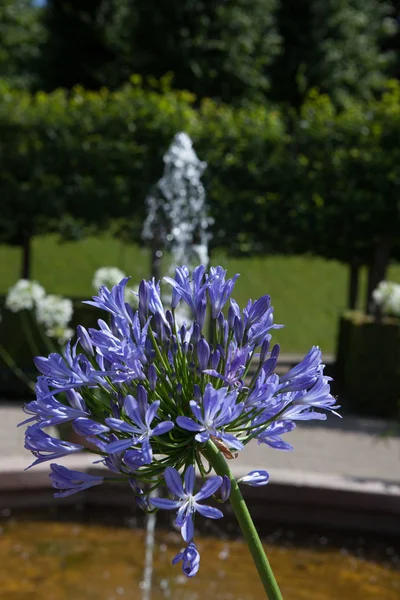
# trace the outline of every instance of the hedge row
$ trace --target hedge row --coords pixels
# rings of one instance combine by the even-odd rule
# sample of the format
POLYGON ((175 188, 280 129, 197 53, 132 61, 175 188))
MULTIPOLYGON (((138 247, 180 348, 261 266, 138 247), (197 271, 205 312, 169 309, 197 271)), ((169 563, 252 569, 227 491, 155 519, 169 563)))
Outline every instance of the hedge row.
POLYGON ((312 94, 299 115, 288 120, 268 105, 234 108, 205 100, 198 108, 191 93, 172 91, 164 81, 151 90, 144 90, 138 77, 133 82, 117 92, 88 92, 78 88, 69 94, 63 91, 32 96, 27 93, 4 88, 0 90, 0 196, 2 211, 0 241, 19 243, 24 236, 54 230, 72 233, 81 226, 106 227, 112 219, 126 219, 133 236, 139 230, 144 217, 146 193, 162 174, 162 157, 176 132, 183 130, 191 135, 198 155, 209 164, 205 177, 211 215, 215 218, 214 245, 227 245, 232 251, 263 253, 311 252, 347 262, 356 257, 363 263, 369 262, 377 243, 384 237, 394 239, 399 227, 400 145, 400 85, 391 83, 383 97, 367 105, 351 105, 338 113, 328 97, 312 94))

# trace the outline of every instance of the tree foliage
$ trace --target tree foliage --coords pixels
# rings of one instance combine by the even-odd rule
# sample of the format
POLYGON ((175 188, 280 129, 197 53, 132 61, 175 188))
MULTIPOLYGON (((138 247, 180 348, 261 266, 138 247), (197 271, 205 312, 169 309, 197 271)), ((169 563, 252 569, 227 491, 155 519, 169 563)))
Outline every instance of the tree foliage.
POLYGON ((43 89, 50 91, 59 87, 70 89, 76 85, 81 85, 89 89, 97 89, 104 83, 103 78, 105 69, 114 56, 104 39, 104 30, 99 20, 103 5, 103 0, 48 0, 44 11, 44 22, 47 32, 47 39, 41 50, 42 62, 41 68, 43 89))
POLYGON ((134 73, 159 79, 168 73, 173 73, 173 87, 190 90, 199 97, 214 97, 229 102, 258 95, 268 88, 268 68, 281 45, 275 26, 275 11, 278 0, 213 0, 209 2, 202 0, 185 0, 178 2, 163 0, 114 0, 114 3, 104 5, 102 14, 107 40, 116 57, 115 63, 105 72, 106 80, 115 87, 134 73))
POLYGON ((323 93, 328 93, 335 102, 344 105, 349 98, 368 99, 381 87, 389 72, 389 66, 393 57, 389 51, 381 49, 383 41, 394 34, 397 28, 390 2, 378 0, 290 0, 280 0, 277 16, 278 30, 283 40, 284 51, 277 58, 271 70, 271 97, 275 100, 297 107, 301 105, 310 89, 316 88, 323 93))
POLYGON ((2 0, 0 4, 0 78, 17 87, 29 87, 36 83, 37 62, 39 57, 39 47, 44 37, 44 29, 41 22, 42 9, 32 6, 31 0, 2 0))

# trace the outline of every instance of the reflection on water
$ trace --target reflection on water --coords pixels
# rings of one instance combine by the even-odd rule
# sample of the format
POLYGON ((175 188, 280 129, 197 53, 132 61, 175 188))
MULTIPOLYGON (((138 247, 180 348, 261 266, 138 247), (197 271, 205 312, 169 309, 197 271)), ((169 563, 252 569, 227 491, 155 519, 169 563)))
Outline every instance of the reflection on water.
MULTIPOLYGON (((13 520, 12 516, 2 523, 0 539, 0 576, 2 600, 117 600, 125 598, 140 600, 145 552, 144 531, 136 529, 66 522, 13 520)), ((286 600, 398 600, 400 596, 400 564, 399 549, 383 543, 375 543, 372 550, 364 537, 343 538, 343 546, 332 547, 330 537, 318 535, 306 535, 290 530, 276 530, 265 538, 265 546, 286 600)), ((204 536, 198 538, 198 547, 201 553, 201 565, 199 575, 189 581, 182 574, 180 568, 171 566, 171 560, 181 547, 181 539, 178 533, 156 530, 155 545, 152 600, 170 599, 175 600, 258 600, 265 597, 246 547, 242 542, 224 537, 204 536)))

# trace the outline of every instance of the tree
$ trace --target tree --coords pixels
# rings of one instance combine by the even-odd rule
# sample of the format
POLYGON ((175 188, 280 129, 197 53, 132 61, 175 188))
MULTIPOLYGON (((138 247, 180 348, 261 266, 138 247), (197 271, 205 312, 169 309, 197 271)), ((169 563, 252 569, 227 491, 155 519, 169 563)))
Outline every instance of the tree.
POLYGON ((397 26, 389 2, 377 0, 289 0, 281 0, 277 15, 278 30, 283 39, 284 52, 277 57, 270 72, 271 80, 271 99, 297 107, 301 105, 310 89, 316 88, 321 92, 327 93, 339 104, 344 104, 349 96, 356 96, 360 99, 367 99, 382 86, 391 60, 391 53, 381 48, 382 41, 395 33, 397 26))
POLYGON ((63 87, 69 89, 78 84, 90 89, 97 89, 105 83, 103 73, 104 66, 113 59, 113 54, 105 42, 103 29, 99 20, 103 5, 103 0, 48 0, 45 10, 45 16, 44 21, 47 32, 47 40, 42 49, 43 88, 49 91, 59 87, 63 87))
POLYGON ((0 78, 16 87, 30 87, 36 80, 35 69, 39 54, 39 45, 43 41, 44 31, 41 21, 42 10, 32 5, 31 0, 1 0, 0 7, 0 78))
POLYGON ((115 10, 104 14, 109 44, 114 48, 118 63, 113 70, 116 84, 133 73, 160 78, 168 73, 173 73, 173 87, 190 90, 199 97, 214 97, 230 102, 263 94, 268 86, 268 67, 281 46, 275 27, 276 0, 213 0, 208 2, 200 0, 114 0, 115 10))

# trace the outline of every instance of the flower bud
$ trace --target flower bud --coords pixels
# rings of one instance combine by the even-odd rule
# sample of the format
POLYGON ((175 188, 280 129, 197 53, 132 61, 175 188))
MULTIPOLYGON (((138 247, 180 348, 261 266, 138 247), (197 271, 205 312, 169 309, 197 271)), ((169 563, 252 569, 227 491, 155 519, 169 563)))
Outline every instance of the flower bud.
POLYGON ((243 323, 241 319, 237 317, 235 317, 234 324, 234 333, 237 344, 240 345, 242 341, 244 331, 244 327, 243 323))
POLYGON ((143 279, 139 285, 138 294, 139 302, 139 306, 142 310, 144 314, 148 314, 149 294, 149 288, 148 283, 144 280, 143 279))
POLYGON ((174 318, 172 313, 168 308, 165 313, 166 319, 172 331, 174 328, 174 318))
POLYGON ((198 402, 200 402, 202 398, 202 395, 201 390, 198 384, 195 384, 193 390, 194 388, 194 399, 198 402))
POLYGON ((230 306, 228 310, 228 321, 229 327, 232 331, 234 327, 234 322, 237 317, 234 310, 232 306, 230 306))
POLYGON ((210 356, 210 350, 209 346, 207 342, 204 338, 201 338, 197 345, 197 352, 198 364, 201 371, 206 370, 210 356))
POLYGON ((244 483, 250 486, 257 487, 262 486, 268 483, 269 479, 269 475, 266 471, 262 470, 254 470, 244 477, 240 478, 237 483, 244 483))
POLYGON ((228 476, 224 475, 222 479, 223 479, 222 484, 220 488, 221 499, 224 501, 228 500, 230 495, 231 487, 231 482, 228 476))
POLYGON ((191 337, 191 341, 193 344, 197 344, 201 337, 201 331, 200 326, 196 323, 194 323, 193 328, 192 336, 191 337))
POLYGON ((148 376, 149 386, 152 391, 155 389, 157 381, 157 372, 155 367, 154 364, 150 364, 148 368, 148 376))
POLYGON ((185 325, 184 323, 179 331, 180 338, 182 343, 184 343, 186 336, 187 330, 185 325))
POLYGON ((280 346, 279 344, 275 344, 271 352, 271 357, 277 359, 279 355, 280 350, 280 346))
POLYGON ((265 360, 269 350, 271 338, 272 337, 269 333, 264 340, 261 347, 260 358, 260 363, 264 363, 265 360))
POLYGON ((93 346, 88 332, 84 326, 78 325, 77 330, 77 337, 80 344, 85 351, 92 356, 94 355, 93 346))
POLYGON ((210 368, 216 370, 219 364, 220 360, 220 352, 217 350, 216 350, 211 354, 210 359, 210 368))
POLYGON ((198 304, 196 307, 196 320, 201 330, 203 326, 205 320, 207 305, 206 300, 204 297, 198 304))

